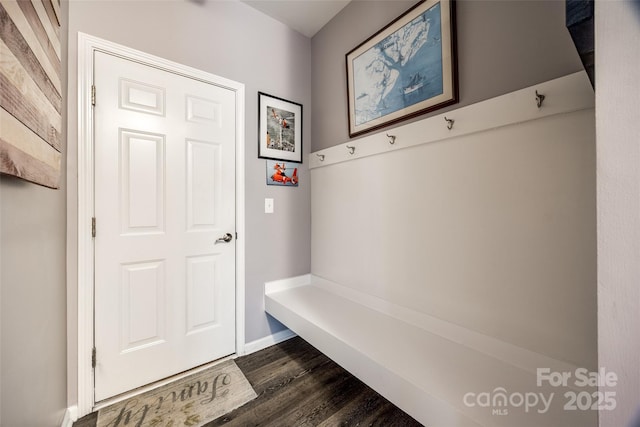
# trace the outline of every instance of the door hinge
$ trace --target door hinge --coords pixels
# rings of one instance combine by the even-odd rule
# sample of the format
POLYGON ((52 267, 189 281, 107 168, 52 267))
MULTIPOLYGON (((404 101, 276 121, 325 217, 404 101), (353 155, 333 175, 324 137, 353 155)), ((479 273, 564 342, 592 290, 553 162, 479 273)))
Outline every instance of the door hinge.
POLYGON ((92 85, 91 88, 91 105, 94 106, 96 105, 96 89, 95 85, 92 85))
POLYGON ((91 233, 93 238, 97 237, 96 236, 96 218, 94 217, 92 217, 91 224, 91 233))
POLYGON ((96 353, 96 349, 94 346, 92 349, 92 357, 91 361, 92 365, 92 368, 95 368, 97 363, 96 353))

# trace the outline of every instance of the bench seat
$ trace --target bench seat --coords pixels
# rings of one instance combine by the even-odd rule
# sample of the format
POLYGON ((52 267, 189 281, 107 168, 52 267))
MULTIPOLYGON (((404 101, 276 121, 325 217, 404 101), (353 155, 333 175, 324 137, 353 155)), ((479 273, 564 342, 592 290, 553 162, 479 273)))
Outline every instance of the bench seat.
POLYGON ((576 368, 460 327, 385 302, 313 276, 309 275, 289 280, 267 283, 265 287, 265 308, 268 313, 372 388, 426 426, 458 427, 477 426, 584 426, 595 425, 595 415, 587 411, 563 411, 563 405, 567 401, 558 390, 536 386, 536 366, 560 370, 570 370, 576 368), (543 414, 537 414, 536 410, 545 408, 542 402, 525 413, 524 406, 481 406, 484 401, 477 399, 480 393, 488 393, 492 396, 501 392, 501 387, 507 396, 513 393, 554 393, 553 405, 543 414))

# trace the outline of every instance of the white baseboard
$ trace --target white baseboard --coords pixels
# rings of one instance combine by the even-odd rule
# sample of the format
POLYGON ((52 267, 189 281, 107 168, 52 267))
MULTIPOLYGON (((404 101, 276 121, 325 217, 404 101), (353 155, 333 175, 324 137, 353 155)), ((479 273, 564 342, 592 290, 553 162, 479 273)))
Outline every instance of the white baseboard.
POLYGON ((71 406, 66 409, 63 419, 61 423, 61 427, 72 427, 74 422, 77 421, 78 415, 77 417, 78 411, 78 410, 77 406, 71 406))
MULTIPOLYGON (((296 336, 294 332, 288 329, 286 329, 262 338, 245 344, 244 350, 240 356, 250 354, 264 349, 287 340, 296 336)), ((270 291, 286 289, 297 286, 301 286, 309 284, 311 280, 311 274, 306 274, 304 275, 267 282, 264 285, 266 291, 270 291)))
POLYGON ((294 332, 288 329, 286 329, 273 334, 251 342, 245 344, 244 351, 244 355, 250 354, 264 349, 276 344, 283 342, 287 340, 296 336, 294 332))

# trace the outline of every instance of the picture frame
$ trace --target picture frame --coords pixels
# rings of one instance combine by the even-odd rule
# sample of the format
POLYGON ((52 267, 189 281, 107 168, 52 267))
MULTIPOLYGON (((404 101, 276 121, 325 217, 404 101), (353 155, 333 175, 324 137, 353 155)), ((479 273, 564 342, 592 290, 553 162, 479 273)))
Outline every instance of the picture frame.
POLYGON ((258 158, 286 161, 299 163, 303 162, 302 154, 303 108, 302 104, 264 93, 258 91, 258 121, 259 135, 258 158))
POLYGON ((458 92, 455 25, 455 0, 423 0, 355 48, 346 54, 349 136, 354 137, 458 102, 458 92))
POLYGON ((300 165, 299 163, 275 160, 266 160, 266 184, 268 185, 290 187, 298 187, 300 179, 298 173, 300 165))

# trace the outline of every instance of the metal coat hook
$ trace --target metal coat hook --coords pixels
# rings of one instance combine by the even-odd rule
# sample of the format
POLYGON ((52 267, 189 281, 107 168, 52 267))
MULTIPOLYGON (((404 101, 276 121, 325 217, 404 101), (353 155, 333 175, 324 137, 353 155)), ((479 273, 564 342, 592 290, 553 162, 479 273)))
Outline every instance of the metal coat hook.
POLYGON ((323 154, 316 153, 316 154, 319 158, 321 162, 324 161, 325 157, 325 155, 323 154))
POLYGON ((349 150, 350 154, 352 154, 353 155, 355 151, 355 146, 348 146, 347 144, 346 148, 349 150))
POLYGON ((453 126, 455 121, 453 119, 449 119, 445 116, 444 118, 447 123, 447 127, 450 131, 451 130, 453 126))
POLYGON ((395 143, 396 137, 397 136, 393 135, 386 134, 386 135, 389 139, 389 142, 392 146, 395 143))
POLYGON ((545 95, 541 94, 539 94, 537 90, 535 91, 536 95, 536 99, 537 107, 540 109, 545 98, 545 95))

